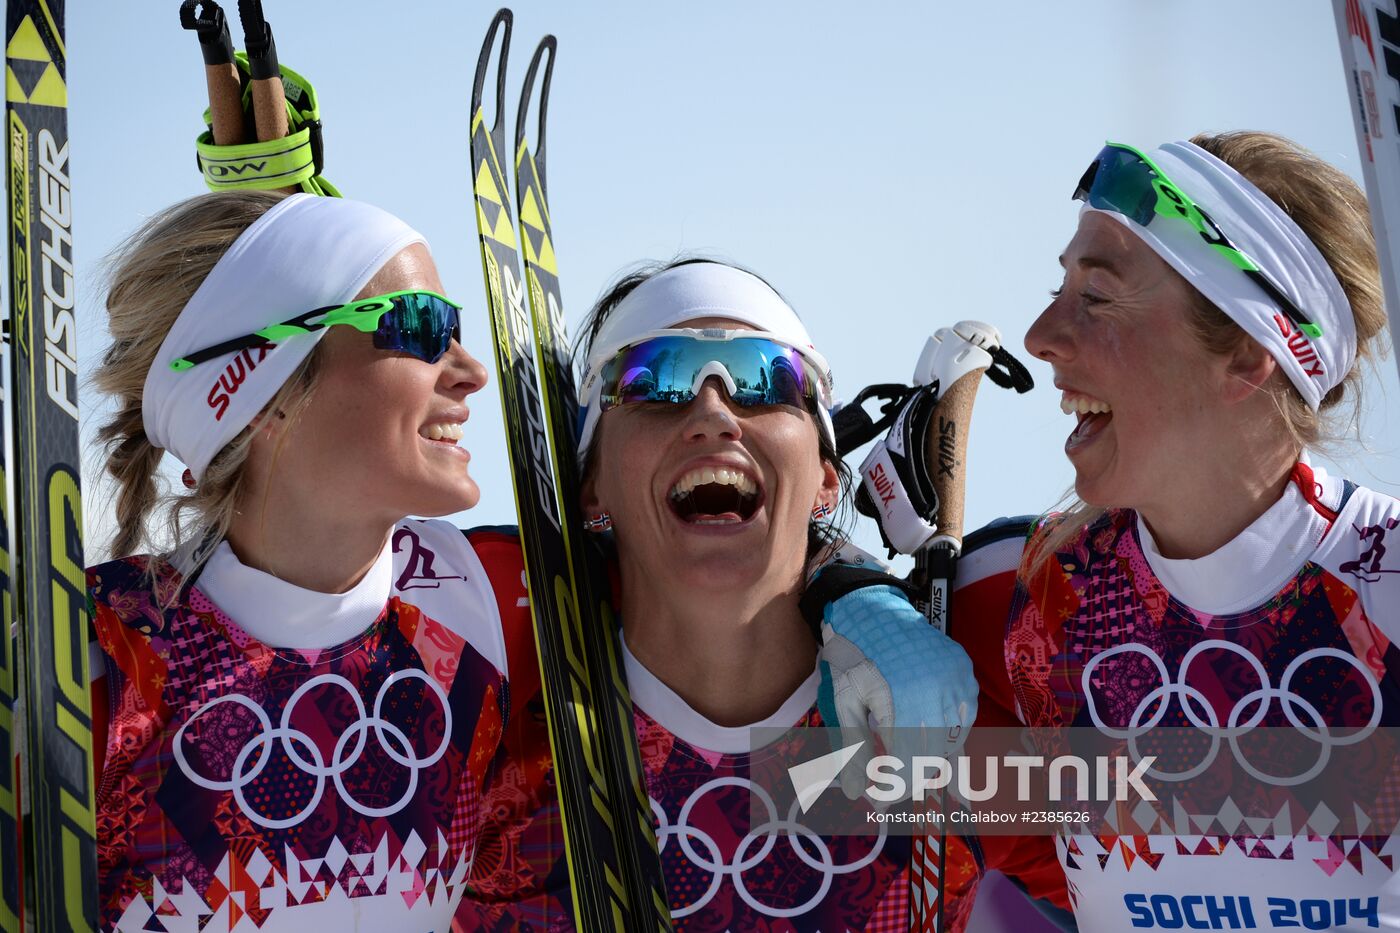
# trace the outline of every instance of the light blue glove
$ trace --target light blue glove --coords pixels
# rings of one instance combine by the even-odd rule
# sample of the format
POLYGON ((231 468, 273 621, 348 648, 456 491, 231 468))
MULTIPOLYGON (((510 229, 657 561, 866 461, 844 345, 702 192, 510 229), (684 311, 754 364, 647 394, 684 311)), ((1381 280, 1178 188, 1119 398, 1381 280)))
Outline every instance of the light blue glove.
POLYGON ((963 648, 930 625, 896 586, 868 585, 847 593, 822 607, 823 644, 819 655, 821 676, 818 699, 822 720, 829 726, 839 726, 843 747, 864 741, 854 760, 860 764, 841 769, 842 788, 850 800, 859 798, 865 789, 865 766, 874 752, 874 733, 878 733, 888 753, 905 757, 920 747, 918 728, 942 740, 955 727, 963 735, 976 717, 978 689, 971 662, 963 648))

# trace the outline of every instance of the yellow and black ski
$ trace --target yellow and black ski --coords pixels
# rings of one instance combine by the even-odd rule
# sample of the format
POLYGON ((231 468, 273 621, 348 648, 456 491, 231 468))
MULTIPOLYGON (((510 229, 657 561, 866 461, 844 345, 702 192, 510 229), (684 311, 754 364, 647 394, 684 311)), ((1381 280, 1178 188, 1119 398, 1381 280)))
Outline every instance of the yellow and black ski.
MULTIPOLYGON (((640 854, 655 858, 655 842, 650 840, 651 812, 640 786, 640 769, 629 786, 620 782, 605 727, 626 708, 626 729, 631 730, 631 701, 610 692, 623 681, 616 660, 609 672, 600 667, 596 636, 610 632, 610 623, 595 618, 591 596, 584 613, 571 553, 582 552, 566 538, 566 523, 578 528, 577 502, 561 507, 550 434, 538 382, 526 283, 521 280, 505 148, 505 66, 511 39, 511 10, 500 10, 487 32, 472 89, 472 177, 497 370, 528 582, 557 792, 559 797, 575 926, 581 930, 616 930, 626 933, 671 929, 659 877, 640 879, 640 854), (498 42, 494 118, 489 128, 483 104, 491 55, 498 42), (645 834, 648 850, 638 854, 636 847, 645 834)), ((536 270, 545 256, 535 253, 536 270)))
MULTIPOLYGON (((11 598, 5 605, 7 624, 13 617, 20 647, 0 660, 0 679, 12 690, 17 667, 25 712, 24 804, 30 815, 24 832, 25 922, 40 931, 91 930, 98 926, 92 733, 87 652, 91 634, 85 589, 78 459, 78 392, 70 172, 68 140, 64 0, 12 0, 7 4, 6 77, 10 265, 8 398, 13 462, 5 471, 14 478, 13 549, 0 569, 8 578, 11 598)), ((7 766, 0 780, 0 878, 4 902, 0 929, 18 928, 15 911, 20 890, 14 880, 15 789, 7 766)), ((0 722, 0 751, 6 763, 13 760, 12 721, 0 722)))
POLYGON ((645 789, 630 696, 626 683, 617 628, 601 553, 587 540, 581 512, 577 433, 577 397, 568 345, 547 194, 545 167, 547 105, 557 46, 554 36, 546 36, 537 47, 524 79, 516 123, 515 164, 520 237, 533 322, 541 386, 562 518, 562 532, 572 585, 571 597, 580 617, 581 634, 597 706, 598 723, 609 778, 615 790, 616 817, 622 824, 620 841, 631 901, 636 907, 639 930, 670 929, 670 918, 648 796, 645 789), (525 129, 537 78, 540 84, 536 150, 532 153, 525 129))
POLYGON ((471 99, 471 160, 478 227, 511 467, 513 476, 557 790, 564 828, 567 863, 576 928, 584 932, 669 930, 664 904, 639 902, 635 846, 639 819, 650 819, 649 807, 628 787, 620 787, 609 762, 603 717, 616 714, 616 701, 606 701, 609 678, 596 666, 597 649, 588 644, 600 629, 586 625, 581 617, 554 473, 549 431, 539 389, 525 284, 520 277, 514 220, 507 182, 504 109, 506 68, 512 21, 511 11, 503 9, 493 18, 478 61, 471 99), (493 124, 488 127, 483 103, 490 60, 498 43, 493 124))

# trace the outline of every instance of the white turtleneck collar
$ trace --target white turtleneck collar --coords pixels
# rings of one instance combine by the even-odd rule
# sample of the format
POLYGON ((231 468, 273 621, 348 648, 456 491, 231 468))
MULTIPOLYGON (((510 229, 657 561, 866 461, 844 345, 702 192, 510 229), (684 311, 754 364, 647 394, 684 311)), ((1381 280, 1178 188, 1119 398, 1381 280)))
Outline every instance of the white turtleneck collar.
POLYGON ((393 553, 388 541, 370 569, 349 591, 337 594, 322 593, 295 586, 272 575, 243 564, 226 541, 219 544, 194 583, 196 587, 247 633, 268 646, 301 650, 319 650, 342 644, 367 630, 382 613, 393 586, 393 553))
MULTIPOLYGON (((1162 556, 1142 516, 1136 516, 1140 544, 1149 567, 1172 597, 1199 613, 1214 615, 1229 615, 1252 609, 1270 599, 1301 569, 1330 527, 1330 521, 1301 492, 1296 478, 1288 483, 1280 499, 1241 533, 1214 552, 1198 559, 1172 559, 1162 556)), ((1334 511, 1339 505, 1343 483, 1328 476, 1321 468, 1311 466, 1315 487, 1315 498, 1334 511)))
POLYGON ((774 713, 760 721, 745 726, 727 727, 715 724, 689 706, 686 701, 647 669, 630 651, 624 640, 622 645, 625 674, 632 699, 635 705, 673 735, 697 749, 726 754, 743 754, 758 750, 752 746, 750 730, 758 728, 787 729, 796 724, 816 702, 820 678, 818 670, 814 671, 774 713))

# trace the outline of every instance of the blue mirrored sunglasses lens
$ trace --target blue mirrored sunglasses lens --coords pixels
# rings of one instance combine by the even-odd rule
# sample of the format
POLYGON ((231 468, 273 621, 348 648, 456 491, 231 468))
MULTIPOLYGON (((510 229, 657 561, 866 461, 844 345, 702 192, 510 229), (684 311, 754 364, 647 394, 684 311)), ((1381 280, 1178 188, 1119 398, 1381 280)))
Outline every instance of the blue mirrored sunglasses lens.
POLYGON ((1148 226, 1155 215, 1157 192, 1152 183, 1154 176, 1153 170, 1133 152, 1109 145, 1103 149, 1081 183, 1075 197, 1085 200, 1093 207, 1122 214, 1141 226, 1148 226))
POLYGON ((701 371, 712 362, 721 363, 735 384, 734 401, 742 406, 786 405, 805 408, 805 399, 816 399, 816 385, 798 351, 764 338, 737 338, 725 341, 676 336, 655 338, 624 350, 603 369, 602 410, 635 402, 686 403, 694 399, 694 384, 701 371))
POLYGON ((423 293, 401 295, 393 299, 393 308, 382 316, 373 337, 375 348, 409 353, 429 363, 435 363, 446 353, 459 325, 457 308, 437 296, 423 293))

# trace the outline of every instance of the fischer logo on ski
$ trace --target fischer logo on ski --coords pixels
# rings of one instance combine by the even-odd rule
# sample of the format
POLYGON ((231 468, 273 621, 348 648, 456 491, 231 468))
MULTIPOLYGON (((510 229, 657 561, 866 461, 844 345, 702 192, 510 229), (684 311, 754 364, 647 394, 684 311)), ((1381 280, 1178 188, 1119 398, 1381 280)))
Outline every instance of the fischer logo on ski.
MULTIPOLYGON (((549 441, 541 414, 541 402, 533 379, 534 373, 530 373, 531 379, 517 381, 516 388, 526 396, 522 406, 529 432, 531 472, 539 491, 539 500, 544 506, 543 514, 557 531, 560 527, 554 479, 549 469, 550 460, 549 441)), ((506 304, 510 311, 508 320, 512 354, 517 358, 529 359, 531 355, 530 319, 523 303, 523 291, 512 269, 502 265, 500 273, 506 304)))
POLYGON ((52 134, 46 127, 38 135, 39 195, 40 221, 47 233, 40 242, 45 331, 46 385, 49 397, 76 421, 78 417, 77 392, 76 330, 70 206, 70 183, 65 170, 68 158, 68 143, 58 146, 52 134))

